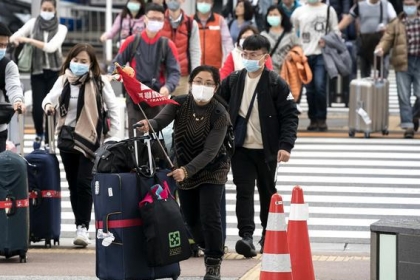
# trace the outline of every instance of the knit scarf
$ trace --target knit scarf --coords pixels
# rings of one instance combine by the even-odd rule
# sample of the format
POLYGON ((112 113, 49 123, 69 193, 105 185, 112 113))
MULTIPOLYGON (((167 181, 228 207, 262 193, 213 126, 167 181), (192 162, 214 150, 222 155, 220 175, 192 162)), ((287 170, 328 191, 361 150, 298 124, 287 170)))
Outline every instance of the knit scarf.
MULTIPOLYGON (((43 73, 44 65, 49 65, 49 70, 59 71, 62 63, 62 59, 59 49, 52 53, 46 53, 41 49, 33 46, 32 63, 32 74, 39 74, 43 73), (48 64, 46 63, 45 59, 48 59, 48 64)), ((44 42, 44 32, 48 32, 48 36, 47 43, 55 36, 58 31, 58 24, 59 26, 57 16, 50 20, 44 20, 41 16, 37 16, 33 30, 33 38, 40 41, 44 42)))
POLYGON ((102 98, 97 83, 90 72, 82 76, 75 76, 68 68, 65 72, 65 82, 61 96, 59 97, 60 115, 58 123, 57 130, 60 131, 61 127, 65 124, 65 120, 69 103, 71 90, 70 85, 80 86, 79 96, 77 102, 77 112, 75 129, 74 134, 75 150, 79 151, 87 157, 93 160, 95 157, 94 153, 100 146, 102 131, 102 113, 103 108, 102 98))

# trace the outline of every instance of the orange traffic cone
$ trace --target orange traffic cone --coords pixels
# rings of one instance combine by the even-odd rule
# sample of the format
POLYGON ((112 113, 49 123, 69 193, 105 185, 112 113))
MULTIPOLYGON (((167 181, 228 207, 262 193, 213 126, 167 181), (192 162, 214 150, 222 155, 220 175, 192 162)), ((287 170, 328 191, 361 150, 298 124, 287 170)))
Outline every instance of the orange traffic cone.
POLYGON ((291 265, 290 256, 288 247, 285 216, 282 199, 280 195, 276 193, 271 198, 268 220, 266 229, 264 247, 261 266, 260 280, 292 280, 291 265))
POLYGON ((288 239, 291 259, 293 279, 296 280, 315 280, 312 258, 307 222, 307 220, 309 215, 308 204, 304 204, 303 191, 301 187, 297 186, 293 188, 288 225, 288 239))

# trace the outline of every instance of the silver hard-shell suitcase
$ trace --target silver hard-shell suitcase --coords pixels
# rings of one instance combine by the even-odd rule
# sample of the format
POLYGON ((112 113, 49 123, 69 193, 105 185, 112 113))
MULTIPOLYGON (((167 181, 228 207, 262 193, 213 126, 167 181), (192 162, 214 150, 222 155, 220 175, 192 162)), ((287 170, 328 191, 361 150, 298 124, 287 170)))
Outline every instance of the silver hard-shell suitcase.
POLYGON ((388 135, 389 109, 389 81, 383 78, 383 62, 381 65, 381 74, 379 78, 376 68, 377 58, 375 55, 374 66, 374 78, 365 78, 352 80, 350 84, 349 109, 349 117, 348 121, 349 131, 349 136, 354 137, 356 132, 363 132, 365 138, 369 138, 371 133, 376 132, 382 132, 383 135, 388 135))

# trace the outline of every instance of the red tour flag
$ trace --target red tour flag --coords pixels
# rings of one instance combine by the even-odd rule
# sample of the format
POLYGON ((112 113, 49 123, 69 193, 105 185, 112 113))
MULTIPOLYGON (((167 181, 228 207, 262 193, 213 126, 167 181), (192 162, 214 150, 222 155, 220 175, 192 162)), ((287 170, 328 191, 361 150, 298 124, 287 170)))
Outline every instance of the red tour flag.
POLYGON ((137 80, 124 71, 122 67, 118 64, 116 64, 116 69, 122 78, 122 82, 128 94, 135 104, 139 104, 141 102, 145 102, 151 107, 167 104, 174 104, 179 105, 177 102, 165 96, 164 96, 148 87, 137 80))

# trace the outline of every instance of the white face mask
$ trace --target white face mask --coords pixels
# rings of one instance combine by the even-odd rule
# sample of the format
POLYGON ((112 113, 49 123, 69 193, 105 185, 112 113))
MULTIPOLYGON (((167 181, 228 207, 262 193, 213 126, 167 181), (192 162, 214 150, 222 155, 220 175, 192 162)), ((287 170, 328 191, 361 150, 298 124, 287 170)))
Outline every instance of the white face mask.
POLYGON ((156 21, 149 20, 147 24, 147 26, 146 28, 151 32, 157 33, 158 32, 163 28, 164 22, 156 21))
POLYGON ((40 14, 40 15, 44 20, 48 21, 54 18, 55 16, 54 12, 41 11, 40 14))
POLYGON ((191 91, 195 101, 202 102, 206 102, 210 101, 214 94, 214 87, 209 87, 202 85, 198 85, 192 84, 192 88, 191 91))

